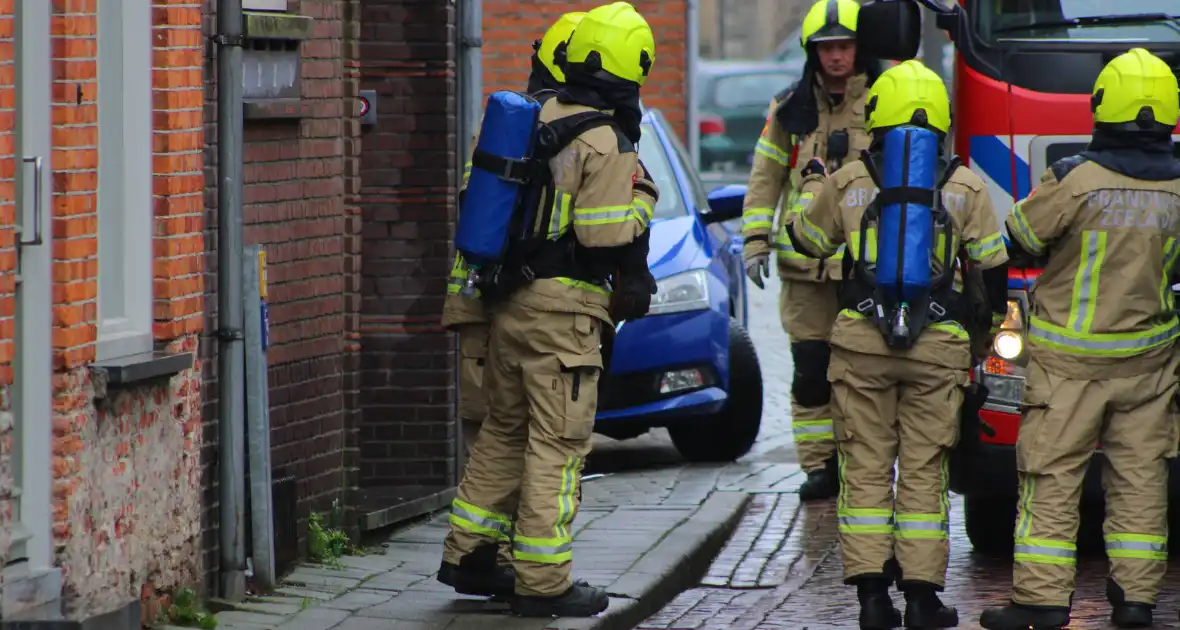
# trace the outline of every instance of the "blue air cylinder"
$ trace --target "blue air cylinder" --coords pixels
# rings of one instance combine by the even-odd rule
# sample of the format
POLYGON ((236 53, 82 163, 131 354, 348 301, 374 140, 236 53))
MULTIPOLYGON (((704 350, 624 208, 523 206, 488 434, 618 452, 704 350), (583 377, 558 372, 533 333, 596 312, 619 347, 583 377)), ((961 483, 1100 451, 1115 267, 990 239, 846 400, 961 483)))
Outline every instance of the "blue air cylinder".
MULTIPOLYGON (((908 303, 919 298, 931 289, 934 240, 933 209, 928 205, 908 201, 887 204, 880 208, 878 235, 876 281, 886 297, 896 303, 908 303)), ((889 131, 884 138, 884 152, 880 176, 882 189, 903 187, 933 190, 939 173, 939 153, 940 139, 935 132, 922 128, 904 126, 889 131)), ((930 202, 935 202, 932 192, 930 202)))
MULTIPOLYGON (((504 172, 486 170, 474 165, 480 163, 480 159, 474 159, 466 190, 460 205, 456 235, 456 248, 470 266, 476 269, 501 262, 510 239, 513 216, 520 206, 526 186, 504 178, 504 172)), ((533 152, 541 107, 540 103, 522 94, 510 91, 497 91, 488 97, 477 145, 477 152, 514 161, 530 158, 533 152)))

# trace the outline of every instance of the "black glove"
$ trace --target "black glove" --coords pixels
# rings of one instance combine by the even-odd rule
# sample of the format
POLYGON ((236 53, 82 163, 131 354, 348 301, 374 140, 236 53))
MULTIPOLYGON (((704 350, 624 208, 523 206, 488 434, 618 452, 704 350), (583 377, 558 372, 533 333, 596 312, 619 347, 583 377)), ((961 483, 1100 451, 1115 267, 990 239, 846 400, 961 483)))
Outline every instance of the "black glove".
POLYGON ((826 165, 818 158, 814 158, 808 162, 800 173, 800 179, 805 178, 813 174, 817 174, 825 176, 827 175, 826 165))
POLYGON ((658 287, 647 263, 649 249, 650 231, 646 230, 625 248, 613 275, 613 291, 610 314, 614 321, 632 320, 640 318, 646 315, 650 306, 651 298, 657 291, 658 287))

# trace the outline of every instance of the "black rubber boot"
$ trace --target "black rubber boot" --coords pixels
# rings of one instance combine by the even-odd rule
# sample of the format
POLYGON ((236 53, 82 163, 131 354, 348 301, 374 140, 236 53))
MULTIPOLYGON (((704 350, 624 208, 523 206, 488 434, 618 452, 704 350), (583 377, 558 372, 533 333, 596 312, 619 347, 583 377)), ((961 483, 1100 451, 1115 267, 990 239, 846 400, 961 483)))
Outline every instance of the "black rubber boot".
POLYGON ((857 581, 857 596, 860 604, 859 623, 860 630, 888 630, 902 626, 902 613, 894 607, 888 591, 889 582, 881 578, 868 578, 857 581))
POLYGON ((609 604, 609 599, 606 590, 591 586, 584 581, 578 580, 562 595, 548 597, 519 595, 510 600, 511 611, 516 615, 522 617, 592 617, 606 610, 609 604))
POLYGON ((1058 630, 1068 625, 1070 618, 1070 611, 1068 607, 1044 606, 1030 606, 1013 603, 1003 607, 989 608, 982 613, 979 620, 980 625, 987 630, 1058 630))
POLYGON ((1154 604, 1126 601, 1125 592, 1113 579, 1108 578, 1106 585, 1106 594, 1108 601, 1112 605, 1111 621, 1117 628, 1147 628, 1152 626, 1154 604))
POLYGON ((501 566, 497 564, 497 545, 493 543, 480 546, 462 558, 459 565, 443 562, 436 577, 438 581, 455 589, 458 594, 509 598, 514 595, 515 579, 515 570, 510 566, 501 566))
POLYGON ((838 470, 835 456, 827 460, 824 468, 811 471, 807 473, 807 479, 800 485, 799 492, 801 501, 808 501, 823 500, 836 497, 839 491, 838 476, 838 470))
POLYGON ((959 621, 956 608, 943 605, 937 594, 938 587, 932 583, 916 582, 904 582, 899 585, 905 596, 906 602, 903 625, 908 629, 917 629, 928 630, 957 627, 959 621))

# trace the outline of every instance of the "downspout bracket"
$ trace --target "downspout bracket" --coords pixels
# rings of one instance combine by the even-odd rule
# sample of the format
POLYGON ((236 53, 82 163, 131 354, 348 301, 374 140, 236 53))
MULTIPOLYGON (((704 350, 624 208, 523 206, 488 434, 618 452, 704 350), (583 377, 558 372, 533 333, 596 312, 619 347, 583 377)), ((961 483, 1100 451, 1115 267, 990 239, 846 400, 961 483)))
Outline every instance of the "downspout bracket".
POLYGON ((459 41, 462 46, 468 48, 482 48, 483 42, 482 38, 474 37, 461 37, 459 41))
POLYGON ((212 41, 220 46, 228 46, 245 47, 247 39, 244 35, 234 35, 216 34, 209 37, 212 41))
POLYGON ((226 328, 219 328, 216 333, 216 335, 220 341, 229 342, 243 340, 245 339, 244 331, 242 329, 226 328))

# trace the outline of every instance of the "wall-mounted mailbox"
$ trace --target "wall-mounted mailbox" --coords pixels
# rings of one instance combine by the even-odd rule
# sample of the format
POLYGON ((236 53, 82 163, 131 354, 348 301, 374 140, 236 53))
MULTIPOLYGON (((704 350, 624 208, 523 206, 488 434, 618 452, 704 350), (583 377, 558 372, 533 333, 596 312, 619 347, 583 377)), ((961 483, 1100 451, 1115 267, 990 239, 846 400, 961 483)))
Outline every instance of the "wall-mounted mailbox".
POLYGON ((243 20, 245 47, 243 52, 244 114, 245 119, 269 119, 300 118, 305 116, 305 106, 301 93, 301 41, 311 36, 312 18, 286 14, 245 12, 243 20))

